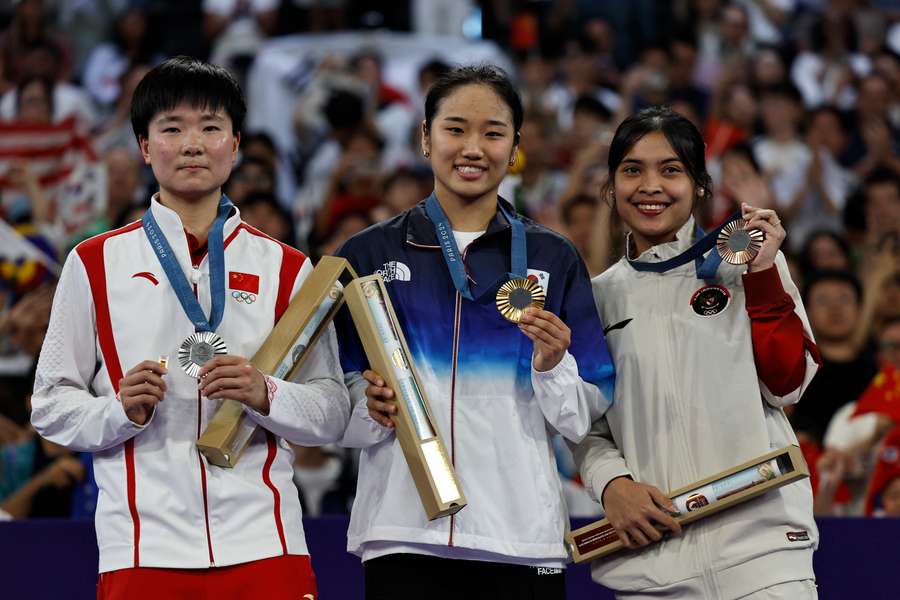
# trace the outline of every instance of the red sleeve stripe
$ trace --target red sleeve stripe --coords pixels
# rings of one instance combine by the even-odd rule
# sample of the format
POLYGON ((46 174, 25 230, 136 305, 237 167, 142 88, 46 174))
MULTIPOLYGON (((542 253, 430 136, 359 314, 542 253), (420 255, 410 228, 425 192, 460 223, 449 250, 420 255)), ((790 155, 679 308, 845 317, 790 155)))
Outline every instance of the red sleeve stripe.
MULTIPOLYGON (((84 265, 88 278, 95 309, 98 339, 105 366, 113 388, 118 394, 119 384, 123 374, 112 330, 107 291, 104 257, 104 244, 110 237, 131 231, 141 227, 141 222, 137 221, 117 230, 94 237, 77 246, 76 250, 84 265)), ((134 442, 133 438, 125 442, 124 447, 127 493, 129 509, 133 522, 134 549, 133 566, 139 567, 140 520, 136 504, 136 488, 134 442)))
POLYGON ((270 475, 271 467, 274 462, 277 452, 277 445, 275 437, 273 433, 266 431, 266 435, 268 450, 267 457, 263 468, 262 477, 265 484, 271 491, 273 495, 275 525, 277 530, 283 554, 288 555, 283 525, 280 512, 280 494, 278 490, 271 480, 270 475))
POLYGON ((302 253, 286 245, 282 245, 283 254, 279 278, 279 284, 275 309, 274 323, 278 322, 290 303, 292 291, 298 274, 306 258, 302 253))

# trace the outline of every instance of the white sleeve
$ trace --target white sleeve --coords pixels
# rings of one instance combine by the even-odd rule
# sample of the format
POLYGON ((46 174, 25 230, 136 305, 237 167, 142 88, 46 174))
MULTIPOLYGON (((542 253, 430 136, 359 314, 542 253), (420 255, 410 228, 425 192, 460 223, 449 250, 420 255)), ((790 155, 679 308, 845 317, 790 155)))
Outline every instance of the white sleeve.
MULTIPOLYGON (((266 376, 269 392, 270 406, 268 415, 264 415, 246 406, 244 411, 259 425, 290 442, 300 445, 315 446, 340 441, 349 417, 349 398, 342 379, 343 375, 338 358, 337 343, 334 325, 330 322, 327 328, 309 351, 309 355, 292 382, 266 376)), ((312 269, 311 260, 306 260, 295 282, 292 298, 296 297, 299 289, 312 269)))
POLYGON ((115 396, 95 396, 90 386, 101 362, 97 352, 95 315, 91 292, 85 268, 77 252, 73 251, 69 255, 62 270, 55 294, 47 333, 39 356, 32 399, 31 422, 38 433, 50 441, 76 451, 96 452, 123 443, 147 427, 149 423, 139 426, 128 419, 121 404, 115 396))
POLYGON ((537 371, 532 367, 531 381, 536 400, 547 422, 567 440, 578 443, 587 435, 592 423, 603 415, 611 404, 611 399, 606 398, 597 386, 584 381, 579 375, 576 360, 567 350, 562 360, 553 368, 545 372, 537 371))
POLYGON ((591 429, 582 441, 577 444, 569 444, 571 450, 585 487, 593 498, 602 505, 602 494, 608 484, 615 478, 625 476, 633 479, 633 474, 627 466, 624 457, 614 441, 606 417, 602 417, 593 423, 591 429))
POLYGON ((372 446, 383 441, 395 433, 393 429, 382 425, 376 421, 369 415, 365 390, 368 384, 359 371, 345 373, 345 382, 349 392, 352 409, 348 425, 344 433, 340 445, 349 448, 364 448, 372 446))

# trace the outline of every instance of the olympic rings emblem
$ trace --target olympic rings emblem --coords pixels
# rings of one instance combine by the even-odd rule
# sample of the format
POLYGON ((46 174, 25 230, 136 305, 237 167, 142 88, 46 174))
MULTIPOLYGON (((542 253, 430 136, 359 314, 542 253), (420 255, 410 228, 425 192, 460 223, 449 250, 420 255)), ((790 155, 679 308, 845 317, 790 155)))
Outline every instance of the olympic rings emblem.
POLYGON ((256 295, 248 292, 234 290, 231 295, 237 302, 242 303, 251 304, 256 301, 256 295))

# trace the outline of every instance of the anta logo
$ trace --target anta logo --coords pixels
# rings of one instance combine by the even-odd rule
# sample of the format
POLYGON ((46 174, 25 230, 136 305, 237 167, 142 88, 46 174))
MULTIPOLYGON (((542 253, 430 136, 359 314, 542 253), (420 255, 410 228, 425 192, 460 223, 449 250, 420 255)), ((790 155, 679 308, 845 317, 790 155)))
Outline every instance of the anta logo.
POLYGON ((383 264, 383 268, 375 271, 381 275, 385 283, 395 280, 402 281, 411 281, 411 271, 407 265, 399 261, 390 261, 383 264))
POLYGON ((139 272, 132 275, 132 278, 143 278, 151 282, 155 286, 159 284, 158 280, 153 273, 149 272, 139 272))

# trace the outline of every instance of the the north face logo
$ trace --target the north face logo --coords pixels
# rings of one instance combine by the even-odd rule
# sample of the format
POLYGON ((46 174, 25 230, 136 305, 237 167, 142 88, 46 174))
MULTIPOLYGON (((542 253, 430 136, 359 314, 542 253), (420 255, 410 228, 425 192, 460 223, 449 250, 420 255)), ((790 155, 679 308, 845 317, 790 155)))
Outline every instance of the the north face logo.
POLYGON ((395 280, 402 281, 411 281, 411 273, 409 267, 400 261, 390 261, 383 264, 383 268, 375 271, 381 275, 385 283, 395 280))

